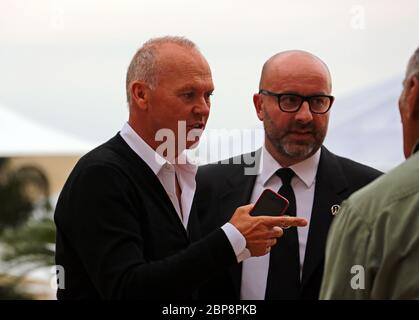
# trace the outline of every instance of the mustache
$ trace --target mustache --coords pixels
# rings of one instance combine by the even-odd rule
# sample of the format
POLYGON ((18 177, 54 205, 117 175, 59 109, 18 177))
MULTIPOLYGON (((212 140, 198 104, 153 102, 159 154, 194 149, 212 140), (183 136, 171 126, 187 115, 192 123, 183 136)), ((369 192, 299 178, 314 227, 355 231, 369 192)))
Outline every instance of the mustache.
POLYGON ((300 131, 308 131, 312 133, 316 132, 315 131, 315 127, 313 123, 304 124, 300 123, 294 123, 287 128, 287 132, 300 131))

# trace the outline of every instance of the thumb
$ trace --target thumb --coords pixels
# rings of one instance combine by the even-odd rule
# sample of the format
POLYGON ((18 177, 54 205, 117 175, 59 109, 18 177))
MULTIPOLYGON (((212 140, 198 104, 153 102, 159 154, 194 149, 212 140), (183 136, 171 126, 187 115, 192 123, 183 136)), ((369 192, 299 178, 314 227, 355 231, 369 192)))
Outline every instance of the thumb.
POLYGON ((241 212, 246 214, 249 215, 250 215, 250 211, 253 209, 254 205, 255 204, 250 204, 243 206, 239 207, 239 208, 241 212))

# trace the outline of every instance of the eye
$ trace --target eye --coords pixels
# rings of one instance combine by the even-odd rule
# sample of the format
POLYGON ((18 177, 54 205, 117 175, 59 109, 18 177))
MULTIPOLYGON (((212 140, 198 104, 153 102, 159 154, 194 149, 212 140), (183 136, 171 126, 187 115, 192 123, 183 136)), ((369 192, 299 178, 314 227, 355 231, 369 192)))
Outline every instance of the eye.
POLYGON ((327 98, 323 97, 313 97, 312 100, 312 102, 314 105, 321 106, 325 105, 326 103, 327 98))
POLYGON ((300 104, 301 100, 301 98, 297 96, 291 95, 283 95, 280 100, 281 104, 292 106, 300 104))
POLYGON ((192 92, 185 92, 180 95, 188 100, 190 100, 194 98, 194 92, 190 91, 192 92))
POLYGON ((208 102, 213 94, 212 90, 211 92, 207 92, 205 95, 205 98, 208 102))

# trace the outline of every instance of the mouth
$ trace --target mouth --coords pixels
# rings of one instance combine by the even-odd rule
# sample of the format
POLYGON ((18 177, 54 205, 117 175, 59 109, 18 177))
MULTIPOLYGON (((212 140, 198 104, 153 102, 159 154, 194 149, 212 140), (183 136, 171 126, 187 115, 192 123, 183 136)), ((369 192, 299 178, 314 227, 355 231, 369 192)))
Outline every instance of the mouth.
POLYGON ((205 128, 205 124, 202 122, 199 122, 186 126, 190 129, 199 129, 203 130, 205 128))
POLYGON ((292 131, 288 133, 291 137, 302 138, 309 138, 313 136, 313 132, 311 131, 292 131))
POLYGON ((312 131, 290 131, 289 134, 302 135, 311 135, 313 134, 312 131))

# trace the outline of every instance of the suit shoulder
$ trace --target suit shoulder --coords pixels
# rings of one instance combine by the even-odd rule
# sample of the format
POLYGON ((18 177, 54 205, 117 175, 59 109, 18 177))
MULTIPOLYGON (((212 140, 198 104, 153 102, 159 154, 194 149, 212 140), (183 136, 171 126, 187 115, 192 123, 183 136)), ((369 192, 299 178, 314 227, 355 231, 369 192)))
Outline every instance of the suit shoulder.
POLYGON ((258 160, 259 155, 259 151, 254 151, 249 153, 243 154, 226 159, 213 163, 207 164, 199 167, 197 175, 197 181, 200 180, 208 181, 215 180, 223 179, 230 175, 235 174, 239 171, 243 172, 244 167, 254 167, 258 160))
POLYGON ((80 158, 73 169, 69 177, 70 180, 83 173, 84 174, 88 173, 91 174, 95 173, 99 174, 102 172, 107 172, 108 174, 115 173, 119 175, 128 171, 132 165, 130 165, 129 154, 120 140, 124 141, 117 135, 101 145, 90 151, 80 158))
POLYGON ((340 164, 344 172, 347 179, 356 185, 358 184, 361 186, 369 183, 384 173, 372 167, 366 165, 344 157, 336 156, 337 160, 340 164))
POLYGON ((225 174, 228 170, 226 167, 217 162, 218 163, 213 163, 200 166, 199 166, 197 174, 197 177, 201 177, 204 178, 218 176, 225 174))
POLYGON ((379 176, 383 174, 384 173, 372 167, 358 162, 344 157, 338 156, 336 156, 338 160, 344 168, 350 171, 357 172, 358 172, 365 175, 375 176, 375 177, 379 176))
POLYGON ((126 148, 124 148, 123 141, 121 137, 117 135, 109 140, 90 151, 80 158, 77 165, 81 166, 100 165, 106 166, 109 165, 114 165, 118 164, 123 160, 124 156, 127 152, 126 148))
POLYGON ((415 159, 409 159, 394 168, 368 186, 362 193, 366 197, 378 194, 382 195, 382 198, 386 199, 390 202, 392 202, 409 197, 413 195, 417 195, 419 188, 417 177, 419 173, 419 166, 417 161, 419 158, 418 154, 415 159))

